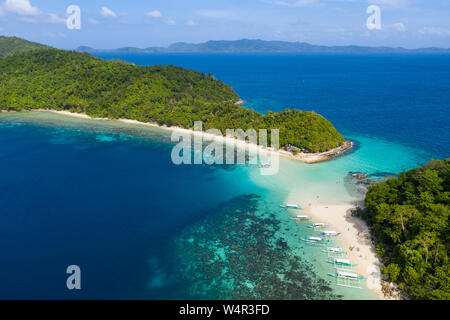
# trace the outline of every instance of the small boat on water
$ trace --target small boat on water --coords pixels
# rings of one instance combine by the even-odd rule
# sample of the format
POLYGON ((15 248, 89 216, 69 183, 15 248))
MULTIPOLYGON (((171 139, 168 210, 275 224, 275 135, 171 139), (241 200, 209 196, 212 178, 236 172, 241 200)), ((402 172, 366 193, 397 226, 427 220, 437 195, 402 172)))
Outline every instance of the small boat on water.
POLYGON ((323 232, 319 234, 322 236, 338 236, 342 233, 339 233, 335 231, 323 231, 323 232))
POLYGON ((271 163, 269 162, 265 162, 267 163, 262 163, 260 164, 260 168, 270 168, 271 167, 271 163))
POLYGON ((303 208, 296 204, 290 204, 288 203, 284 205, 280 205, 280 207, 288 209, 295 209, 302 210, 303 208))
POLYGON ((291 219, 297 222, 298 223, 309 223, 311 219, 309 216, 303 215, 294 215, 291 219))
POLYGON ((337 258, 333 258, 335 259, 328 259, 328 263, 330 263, 339 266, 343 266, 350 267, 357 266, 357 264, 352 264, 349 259, 337 258))
POLYGON ((314 223, 308 226, 309 228, 313 228, 315 229, 327 227, 324 223, 314 223))
POLYGON ((298 220, 311 220, 311 218, 309 216, 305 215, 295 215, 294 214, 293 219, 298 220))
POLYGON ((345 255, 346 253, 343 249, 334 247, 328 247, 321 251, 328 253, 335 254, 340 254, 345 255))
POLYGON ((326 244, 330 241, 324 238, 319 237, 315 237, 311 236, 311 237, 304 238, 303 241, 304 241, 311 244, 326 244))
POLYGON ((343 278, 353 280, 367 280, 367 278, 360 276, 356 273, 347 271, 338 271, 335 273, 328 273, 328 275, 334 277, 339 278, 343 278))

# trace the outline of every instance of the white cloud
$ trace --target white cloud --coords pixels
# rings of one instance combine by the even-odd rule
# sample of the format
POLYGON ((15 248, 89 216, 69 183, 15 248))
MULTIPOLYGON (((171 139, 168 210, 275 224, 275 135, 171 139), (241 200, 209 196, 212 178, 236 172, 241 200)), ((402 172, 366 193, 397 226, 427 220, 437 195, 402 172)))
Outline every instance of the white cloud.
POLYGON ((146 15, 152 18, 160 18, 162 17, 162 13, 160 11, 154 10, 156 11, 151 11, 146 13, 146 15))
POLYGON ((40 14, 40 10, 38 8, 31 5, 30 0, 6 0, 6 2, 4 6, 5 10, 11 12, 21 15, 30 16, 35 16, 40 14))
POLYGON ((168 18, 164 20, 164 23, 168 25, 176 25, 176 23, 173 19, 169 18, 168 18))
POLYGON ((419 30, 419 34, 427 36, 450 37, 450 29, 446 28, 438 27, 424 27, 419 30))
POLYGON ((95 19, 90 18, 92 19, 87 20, 90 21, 88 22, 94 25, 97 25, 101 23, 97 20, 95 19))
POLYGON ((100 13, 103 17, 116 17, 116 13, 107 7, 102 7, 100 13))
POLYGON ((59 17, 58 15, 53 13, 50 13, 48 14, 49 18, 49 22, 52 23, 66 23, 66 19, 64 18, 59 17))
POLYGON ((400 32, 404 32, 406 29, 404 24, 400 22, 396 23, 395 23, 390 26, 395 30, 400 32))
POLYGON ((199 24, 195 21, 193 20, 189 20, 184 23, 188 26, 195 26, 199 24))

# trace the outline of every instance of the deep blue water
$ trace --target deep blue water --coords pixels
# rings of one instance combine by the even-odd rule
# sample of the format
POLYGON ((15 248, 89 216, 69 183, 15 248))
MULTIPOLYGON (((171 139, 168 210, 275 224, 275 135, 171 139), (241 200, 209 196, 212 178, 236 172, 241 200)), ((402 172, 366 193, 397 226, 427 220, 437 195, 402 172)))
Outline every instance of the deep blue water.
POLYGON ((56 127, 49 127, 49 120, 35 120, 25 123, 19 115, 19 124, 0 123, 0 158, 3 170, 0 175, 0 241, 2 248, 0 259, 0 298, 67 298, 78 297, 101 298, 139 298, 145 291, 149 277, 148 259, 164 250, 163 244, 186 226, 211 213, 214 208, 238 195, 257 191, 244 185, 235 186, 233 172, 206 166, 175 166, 170 160, 171 147, 167 134, 153 135, 146 140, 118 133, 99 124, 95 131, 85 128, 81 131, 74 128, 81 125, 71 125, 60 118, 61 123, 53 123, 56 127), (79 265, 82 271, 82 291, 78 294, 65 288, 65 268, 72 264, 79 265))
POLYGON ((107 59, 118 58, 133 62, 139 65, 172 64, 207 73, 211 73, 217 78, 232 86, 249 107, 261 112, 276 111, 294 107, 303 110, 313 110, 328 118, 341 132, 356 133, 363 133, 396 141, 424 149, 441 158, 450 156, 450 55, 299 55, 279 54, 239 55, 179 54, 110 54, 102 53, 97 56, 107 59))
MULTIPOLYGON (((69 119, 59 116, 9 115, 0 115, 0 240, 2 251, 0 258, 0 298, 221 298, 220 288, 188 289, 205 280, 186 272, 192 278, 184 278, 177 274, 197 261, 204 262, 209 253, 201 251, 208 242, 222 242, 234 247, 257 240, 243 237, 240 227, 231 228, 241 243, 233 243, 213 218, 216 213, 221 224, 234 224, 230 217, 244 207, 251 213, 257 211, 253 194, 261 195, 260 207, 278 206, 280 200, 272 191, 271 198, 248 178, 246 168, 228 168, 197 166, 176 166, 171 163, 169 137, 162 132, 134 130, 129 126, 69 119), (82 268, 82 289, 79 293, 65 289, 65 267, 75 263, 82 268), (199 235, 200 239, 191 246, 191 235, 199 235)), ((231 85, 250 107, 262 112, 292 107, 320 112, 340 130, 353 136, 373 136, 400 143, 425 152, 422 163, 432 157, 444 158, 450 156, 450 56, 426 55, 367 56, 361 55, 341 56, 243 55, 136 55, 100 54, 104 58, 119 58, 142 65, 173 64, 209 73, 231 85)), ((249 267, 262 264, 253 262, 254 250, 272 258, 265 261, 264 270, 280 270, 281 249, 263 241, 256 247, 246 248, 241 254, 248 252, 249 267)), ((269 211, 261 216, 236 216, 237 221, 252 222, 253 234, 269 237, 265 225, 281 228, 269 211)), ((319 287, 320 282, 304 283, 304 291, 287 286, 302 298, 323 297, 307 286, 319 287)), ((196 264, 197 276, 215 277, 205 273, 204 265, 196 264)), ((291 260, 305 270, 312 268, 305 260, 291 260)), ((373 160, 368 168, 383 160, 379 153, 372 156, 373 160)), ((298 284, 305 280, 301 274, 295 276, 298 284)), ((249 269, 253 275, 263 271, 249 269)))

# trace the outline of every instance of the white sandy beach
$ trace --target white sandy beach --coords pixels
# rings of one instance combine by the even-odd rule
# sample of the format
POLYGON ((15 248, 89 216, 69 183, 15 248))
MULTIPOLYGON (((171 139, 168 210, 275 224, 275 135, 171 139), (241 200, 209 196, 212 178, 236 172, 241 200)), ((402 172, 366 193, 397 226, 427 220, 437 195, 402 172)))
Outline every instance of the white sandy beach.
MULTIPOLYGON (((343 248, 348 254, 348 258, 357 265, 355 269, 361 275, 368 278, 367 282, 367 286, 371 289, 382 299, 388 299, 382 294, 380 279, 381 281, 380 268, 381 264, 376 254, 374 246, 371 241, 369 232, 367 226, 361 219, 351 216, 350 210, 355 208, 355 205, 348 203, 337 204, 317 203, 311 203, 305 210, 305 214, 309 215, 314 221, 326 223, 330 227, 326 230, 334 230, 342 233, 338 239, 341 243, 343 248)), ((306 161, 299 156, 294 156, 289 152, 281 150, 276 151, 270 148, 266 148, 230 137, 218 136, 199 131, 195 131, 177 127, 169 127, 127 119, 118 119, 117 121, 124 123, 156 127, 167 130, 184 132, 189 134, 202 135, 204 138, 220 140, 225 143, 230 143, 256 151, 269 154, 280 155, 292 159, 306 161)), ((85 119, 89 119, 111 121, 116 121, 105 118, 93 118, 85 114, 79 113, 73 113, 66 111, 44 110, 35 110, 37 111, 50 112, 85 119)), ((309 154, 307 159, 320 159, 321 154, 309 154)))
POLYGON ((270 147, 265 148, 261 146, 231 137, 227 136, 220 136, 198 131, 172 126, 173 127, 161 126, 155 123, 151 123, 128 119, 121 119, 113 120, 106 118, 93 118, 86 114, 63 111, 44 109, 37 109, 31 111, 48 112, 86 119, 112 121, 116 121, 131 124, 150 126, 173 131, 177 131, 192 134, 198 134, 209 140, 216 140, 228 144, 234 144, 238 147, 249 148, 246 150, 257 152, 264 155, 273 155, 302 161, 306 163, 315 163, 328 160, 335 155, 340 153, 353 147, 352 142, 346 141, 343 145, 326 152, 318 153, 299 153, 295 155, 284 150, 276 150, 270 147))
POLYGON ((358 264, 355 268, 358 274, 368 278, 367 283, 368 288, 373 290, 382 299, 387 299, 382 292, 381 287, 381 277, 380 268, 382 265, 376 253, 375 248, 371 241, 368 228, 364 221, 356 217, 351 217, 351 210, 355 208, 355 205, 349 204, 333 204, 318 203, 310 204, 305 210, 305 214, 309 215, 314 221, 326 223, 329 227, 325 230, 332 230, 343 233, 338 238, 352 263, 358 264))

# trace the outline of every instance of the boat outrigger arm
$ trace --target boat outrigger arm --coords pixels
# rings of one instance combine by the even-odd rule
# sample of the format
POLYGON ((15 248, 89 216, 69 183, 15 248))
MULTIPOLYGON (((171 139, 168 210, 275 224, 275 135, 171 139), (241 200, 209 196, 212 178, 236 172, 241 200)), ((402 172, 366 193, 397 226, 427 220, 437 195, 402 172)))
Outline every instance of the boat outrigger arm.
POLYGON ((329 242, 330 241, 324 238, 316 237, 307 237, 309 238, 304 238, 303 241, 314 244, 328 244, 329 242))
POLYGON ((357 264, 352 264, 350 260, 349 259, 339 258, 335 258, 333 259, 328 259, 328 263, 334 264, 338 266, 344 266, 348 267, 357 266, 357 264))
POLYGON ((335 273, 329 273, 330 276, 338 278, 344 278, 352 280, 367 280, 367 278, 360 276, 356 273, 352 272, 339 270, 335 273))
POLYGON ((297 220, 311 220, 311 218, 309 216, 305 215, 294 215, 292 219, 297 220))
POLYGON ((288 209, 292 209, 303 210, 303 208, 296 204, 290 204, 288 203, 284 205, 280 205, 280 207, 288 209))

